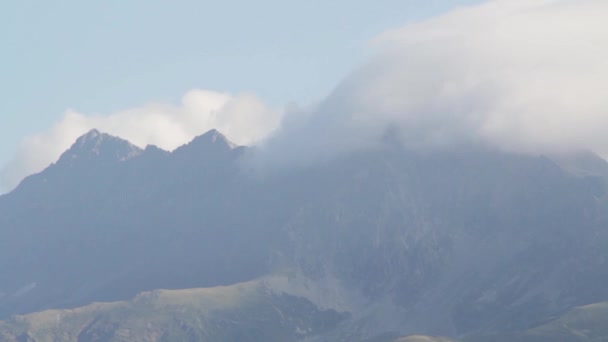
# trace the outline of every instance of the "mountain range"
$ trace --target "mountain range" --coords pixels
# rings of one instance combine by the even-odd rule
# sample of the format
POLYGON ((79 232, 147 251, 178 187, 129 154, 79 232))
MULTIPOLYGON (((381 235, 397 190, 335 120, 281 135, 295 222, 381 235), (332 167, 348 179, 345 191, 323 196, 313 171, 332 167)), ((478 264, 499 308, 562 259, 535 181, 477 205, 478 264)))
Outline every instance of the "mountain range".
POLYGON ((383 144, 315 163, 259 169, 254 161, 261 148, 237 146, 213 129, 171 152, 149 145, 144 150, 122 139, 94 130, 79 138, 53 165, 23 181, 14 191, 0 197, 0 322, 0 338, 7 341, 505 341, 604 341, 608 338, 606 304, 608 300, 608 163, 589 152, 547 156, 514 154, 476 145, 433 151, 411 150, 387 138, 383 144))

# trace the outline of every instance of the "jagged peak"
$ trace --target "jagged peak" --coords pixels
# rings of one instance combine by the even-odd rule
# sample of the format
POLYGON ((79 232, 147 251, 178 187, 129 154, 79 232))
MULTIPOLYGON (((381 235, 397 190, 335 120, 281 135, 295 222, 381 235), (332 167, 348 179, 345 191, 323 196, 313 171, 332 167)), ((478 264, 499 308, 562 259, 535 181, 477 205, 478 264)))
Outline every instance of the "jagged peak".
POLYGON ((201 135, 194 138, 192 142, 203 142, 213 144, 220 144, 228 146, 231 150, 232 149, 238 146, 237 145, 228 140, 225 135, 224 135, 215 129, 212 129, 201 135))
POLYGON ((196 137, 191 141, 175 150, 178 154, 187 151, 229 151, 234 149, 239 146, 230 141, 221 133, 215 129, 211 129, 205 133, 196 137))
POLYGON ((98 130, 94 128, 95 129, 92 129, 88 132, 80 137, 79 139, 88 139, 95 138, 103 134, 98 130))
POLYGON ((98 159, 120 161, 130 159, 142 153, 142 149, 132 144, 128 141, 106 133, 103 133, 96 129, 93 129, 78 138, 74 144, 61 156, 58 163, 66 162, 70 162, 77 159, 87 159, 85 160, 98 159))
POLYGON ((70 149, 75 148, 82 148, 86 149, 88 147, 92 145, 97 145, 101 143, 105 139, 110 139, 115 138, 107 134, 103 133, 96 129, 93 129, 79 137, 70 149))

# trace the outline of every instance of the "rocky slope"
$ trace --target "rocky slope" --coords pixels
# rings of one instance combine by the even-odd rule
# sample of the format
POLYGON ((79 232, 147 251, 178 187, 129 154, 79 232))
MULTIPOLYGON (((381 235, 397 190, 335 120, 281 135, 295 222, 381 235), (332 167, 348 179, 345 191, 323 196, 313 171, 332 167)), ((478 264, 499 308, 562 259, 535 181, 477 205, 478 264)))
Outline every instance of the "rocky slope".
POLYGON ((281 285, 284 292, 312 302, 318 311, 329 309, 349 316, 323 335, 308 336, 308 340, 351 341, 419 334, 454 337, 523 331, 546 322, 572 308, 608 300, 608 267, 608 203, 603 172, 608 168, 602 159, 586 156, 580 164, 576 159, 515 155, 475 148, 429 153, 412 152, 389 142, 385 146, 345 155, 323 163, 289 168, 257 169, 247 162, 256 157, 256 149, 235 146, 215 130, 170 153, 151 146, 141 149, 121 139, 93 131, 81 138, 54 164, 41 173, 28 178, 13 192, 0 198, 0 320, 41 310, 71 308, 101 301, 124 301, 144 291, 225 286, 285 273, 293 280, 281 285))

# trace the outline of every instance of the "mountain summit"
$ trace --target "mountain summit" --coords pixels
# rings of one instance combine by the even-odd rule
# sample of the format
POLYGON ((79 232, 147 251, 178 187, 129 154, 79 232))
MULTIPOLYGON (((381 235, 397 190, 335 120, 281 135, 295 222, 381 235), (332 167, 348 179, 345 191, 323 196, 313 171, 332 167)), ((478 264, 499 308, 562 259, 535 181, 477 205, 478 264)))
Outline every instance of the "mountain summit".
POLYGON ((195 138, 193 141, 194 142, 209 144, 219 144, 227 146, 233 148, 237 146, 231 142, 221 133, 215 129, 211 129, 205 133, 195 138))
POLYGON ((224 154, 236 148, 237 145, 228 140, 224 135, 215 129, 212 129, 201 135, 196 137, 190 142, 177 148, 174 152, 177 155, 185 154, 190 155, 224 154))
POLYGON ((143 151, 142 149, 121 138, 102 133, 96 129, 92 130, 78 138, 74 144, 65 152, 61 156, 57 164, 71 164, 78 160, 95 160, 105 162, 124 161, 140 155, 143 151))

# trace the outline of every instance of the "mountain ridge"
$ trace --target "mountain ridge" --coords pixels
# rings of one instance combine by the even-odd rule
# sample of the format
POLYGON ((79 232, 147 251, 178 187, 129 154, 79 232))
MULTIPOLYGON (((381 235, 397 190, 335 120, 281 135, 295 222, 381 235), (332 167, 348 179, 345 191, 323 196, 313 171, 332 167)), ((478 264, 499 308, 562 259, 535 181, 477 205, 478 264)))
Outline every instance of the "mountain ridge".
POLYGON ((142 149, 121 138, 110 135, 106 133, 102 133, 96 129, 92 129, 91 131, 79 137, 73 145, 65 152, 61 155, 57 163, 58 164, 70 163, 77 159, 85 159, 90 160, 101 159, 107 162, 115 161, 124 161, 139 156, 143 151, 142 149))
MULTIPOLYGON (((106 164, 88 160, 82 168, 51 167, 30 179, 0 201, 0 289, 0 318, 53 308, 77 307, 91 302, 128 300, 138 293, 158 289, 201 288, 236 284, 283 272, 308 279, 306 287, 316 290, 296 292, 318 307, 320 302, 311 298, 336 298, 351 317, 323 336, 328 340, 364 341, 387 333, 393 336, 420 334, 452 337, 475 333, 524 330, 573 307, 608 300, 608 291, 599 285, 608 279, 600 261, 608 258, 602 243, 608 242, 605 183, 595 176, 571 174, 548 158, 480 150, 434 153, 419 153, 397 146, 361 151, 327 162, 296 169, 279 169, 264 177, 253 176, 242 167, 242 157, 256 151, 245 147, 233 147, 213 132, 175 153, 148 146, 138 157, 106 164)), ((293 294, 297 286, 289 282, 282 287, 293 294)))

